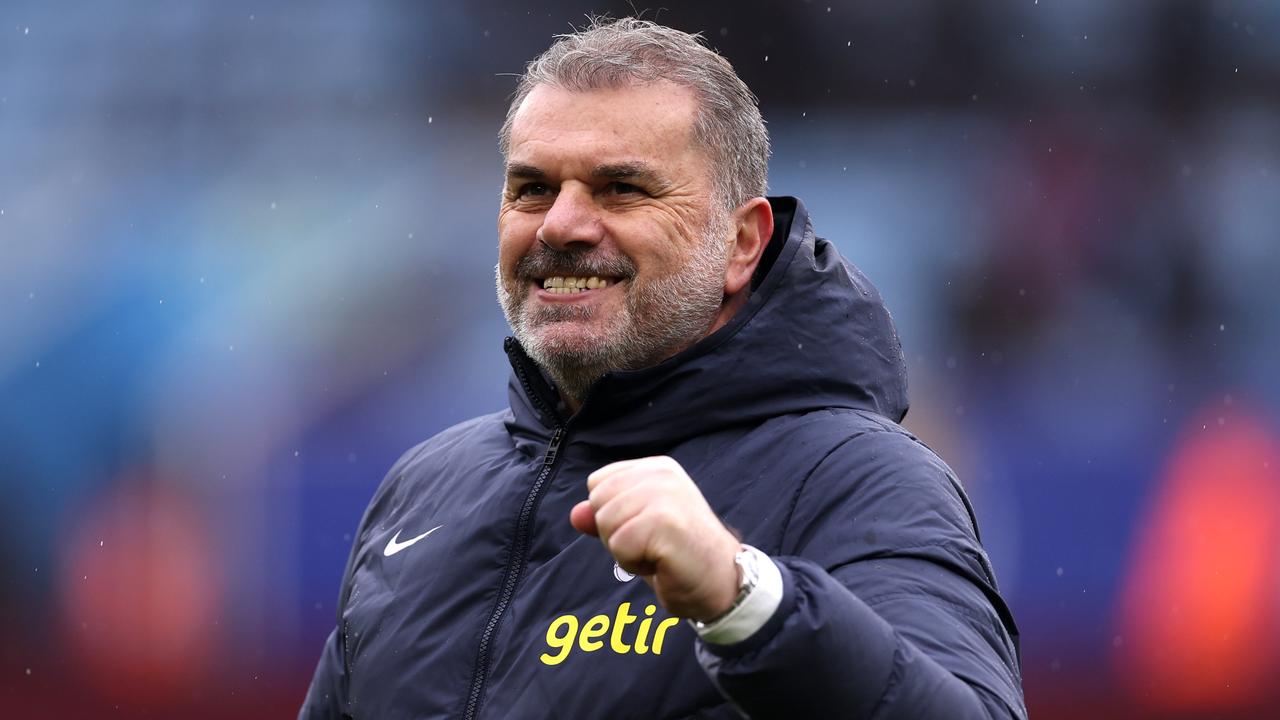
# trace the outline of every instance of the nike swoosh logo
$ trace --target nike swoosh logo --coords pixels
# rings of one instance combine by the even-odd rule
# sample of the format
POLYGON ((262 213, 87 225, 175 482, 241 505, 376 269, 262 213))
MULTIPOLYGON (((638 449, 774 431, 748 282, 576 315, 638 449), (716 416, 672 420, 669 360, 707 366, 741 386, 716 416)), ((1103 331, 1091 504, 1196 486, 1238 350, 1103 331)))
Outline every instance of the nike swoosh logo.
POLYGON ((420 541, 444 526, 440 525, 417 536, 402 542, 398 542, 400 531, 397 531, 395 535, 389 541, 384 550, 384 555, 388 557, 394 555, 420 541))

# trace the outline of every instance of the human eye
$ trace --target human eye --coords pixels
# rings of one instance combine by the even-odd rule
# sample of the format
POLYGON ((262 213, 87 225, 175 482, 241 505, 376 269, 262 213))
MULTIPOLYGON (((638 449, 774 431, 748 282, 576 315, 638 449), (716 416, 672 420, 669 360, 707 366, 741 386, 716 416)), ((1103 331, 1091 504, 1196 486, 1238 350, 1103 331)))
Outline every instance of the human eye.
POLYGON ((517 186, 514 192, 515 197, 519 198, 538 197, 545 196, 551 194, 551 189, 546 183, 538 182, 529 182, 517 186))
POLYGON ((617 181, 609 183, 605 188, 605 193, 611 195, 642 195, 647 194, 640 186, 625 182, 617 181))

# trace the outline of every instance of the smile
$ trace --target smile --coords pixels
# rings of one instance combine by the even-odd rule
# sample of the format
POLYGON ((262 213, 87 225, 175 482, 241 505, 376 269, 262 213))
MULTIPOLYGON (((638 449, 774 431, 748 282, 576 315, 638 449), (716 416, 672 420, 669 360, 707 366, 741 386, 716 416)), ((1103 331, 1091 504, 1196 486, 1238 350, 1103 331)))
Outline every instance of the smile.
POLYGON ((564 276, 548 277, 542 281, 542 288, 551 294, 567 294, 580 293, 588 290, 601 289, 607 287, 617 281, 612 279, 595 276, 584 277, 564 276))

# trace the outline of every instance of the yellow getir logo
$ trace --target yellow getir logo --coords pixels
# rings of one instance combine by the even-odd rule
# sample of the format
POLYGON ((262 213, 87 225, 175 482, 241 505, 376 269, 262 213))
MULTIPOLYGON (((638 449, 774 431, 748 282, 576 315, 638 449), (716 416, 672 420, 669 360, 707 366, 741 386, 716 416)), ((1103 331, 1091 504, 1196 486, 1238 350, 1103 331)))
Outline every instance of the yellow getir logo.
POLYGON ((554 666, 564 661, 576 646, 584 652, 592 652, 602 649, 606 643, 604 639, 607 634, 609 647, 614 653, 661 654, 666 632, 678 623, 680 619, 672 617, 661 620, 649 637, 657 606, 650 604, 645 606, 643 619, 630 613, 631 602, 620 603, 614 616, 596 615, 581 624, 576 616, 568 614, 557 617, 550 624, 546 633, 546 642, 553 653, 542 653, 539 658, 544 664, 554 666), (626 631, 638 618, 640 621, 630 644, 626 640, 626 631))

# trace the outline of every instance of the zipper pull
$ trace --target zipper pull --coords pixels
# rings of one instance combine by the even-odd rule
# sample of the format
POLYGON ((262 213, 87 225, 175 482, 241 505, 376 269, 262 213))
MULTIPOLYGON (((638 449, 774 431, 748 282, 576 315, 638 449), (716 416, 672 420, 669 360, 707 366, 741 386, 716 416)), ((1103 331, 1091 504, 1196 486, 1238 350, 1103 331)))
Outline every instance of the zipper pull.
POLYGON ((544 458, 544 466, 549 466, 553 464, 557 456, 564 433, 564 426, 557 426, 550 440, 547 452, 544 458))

